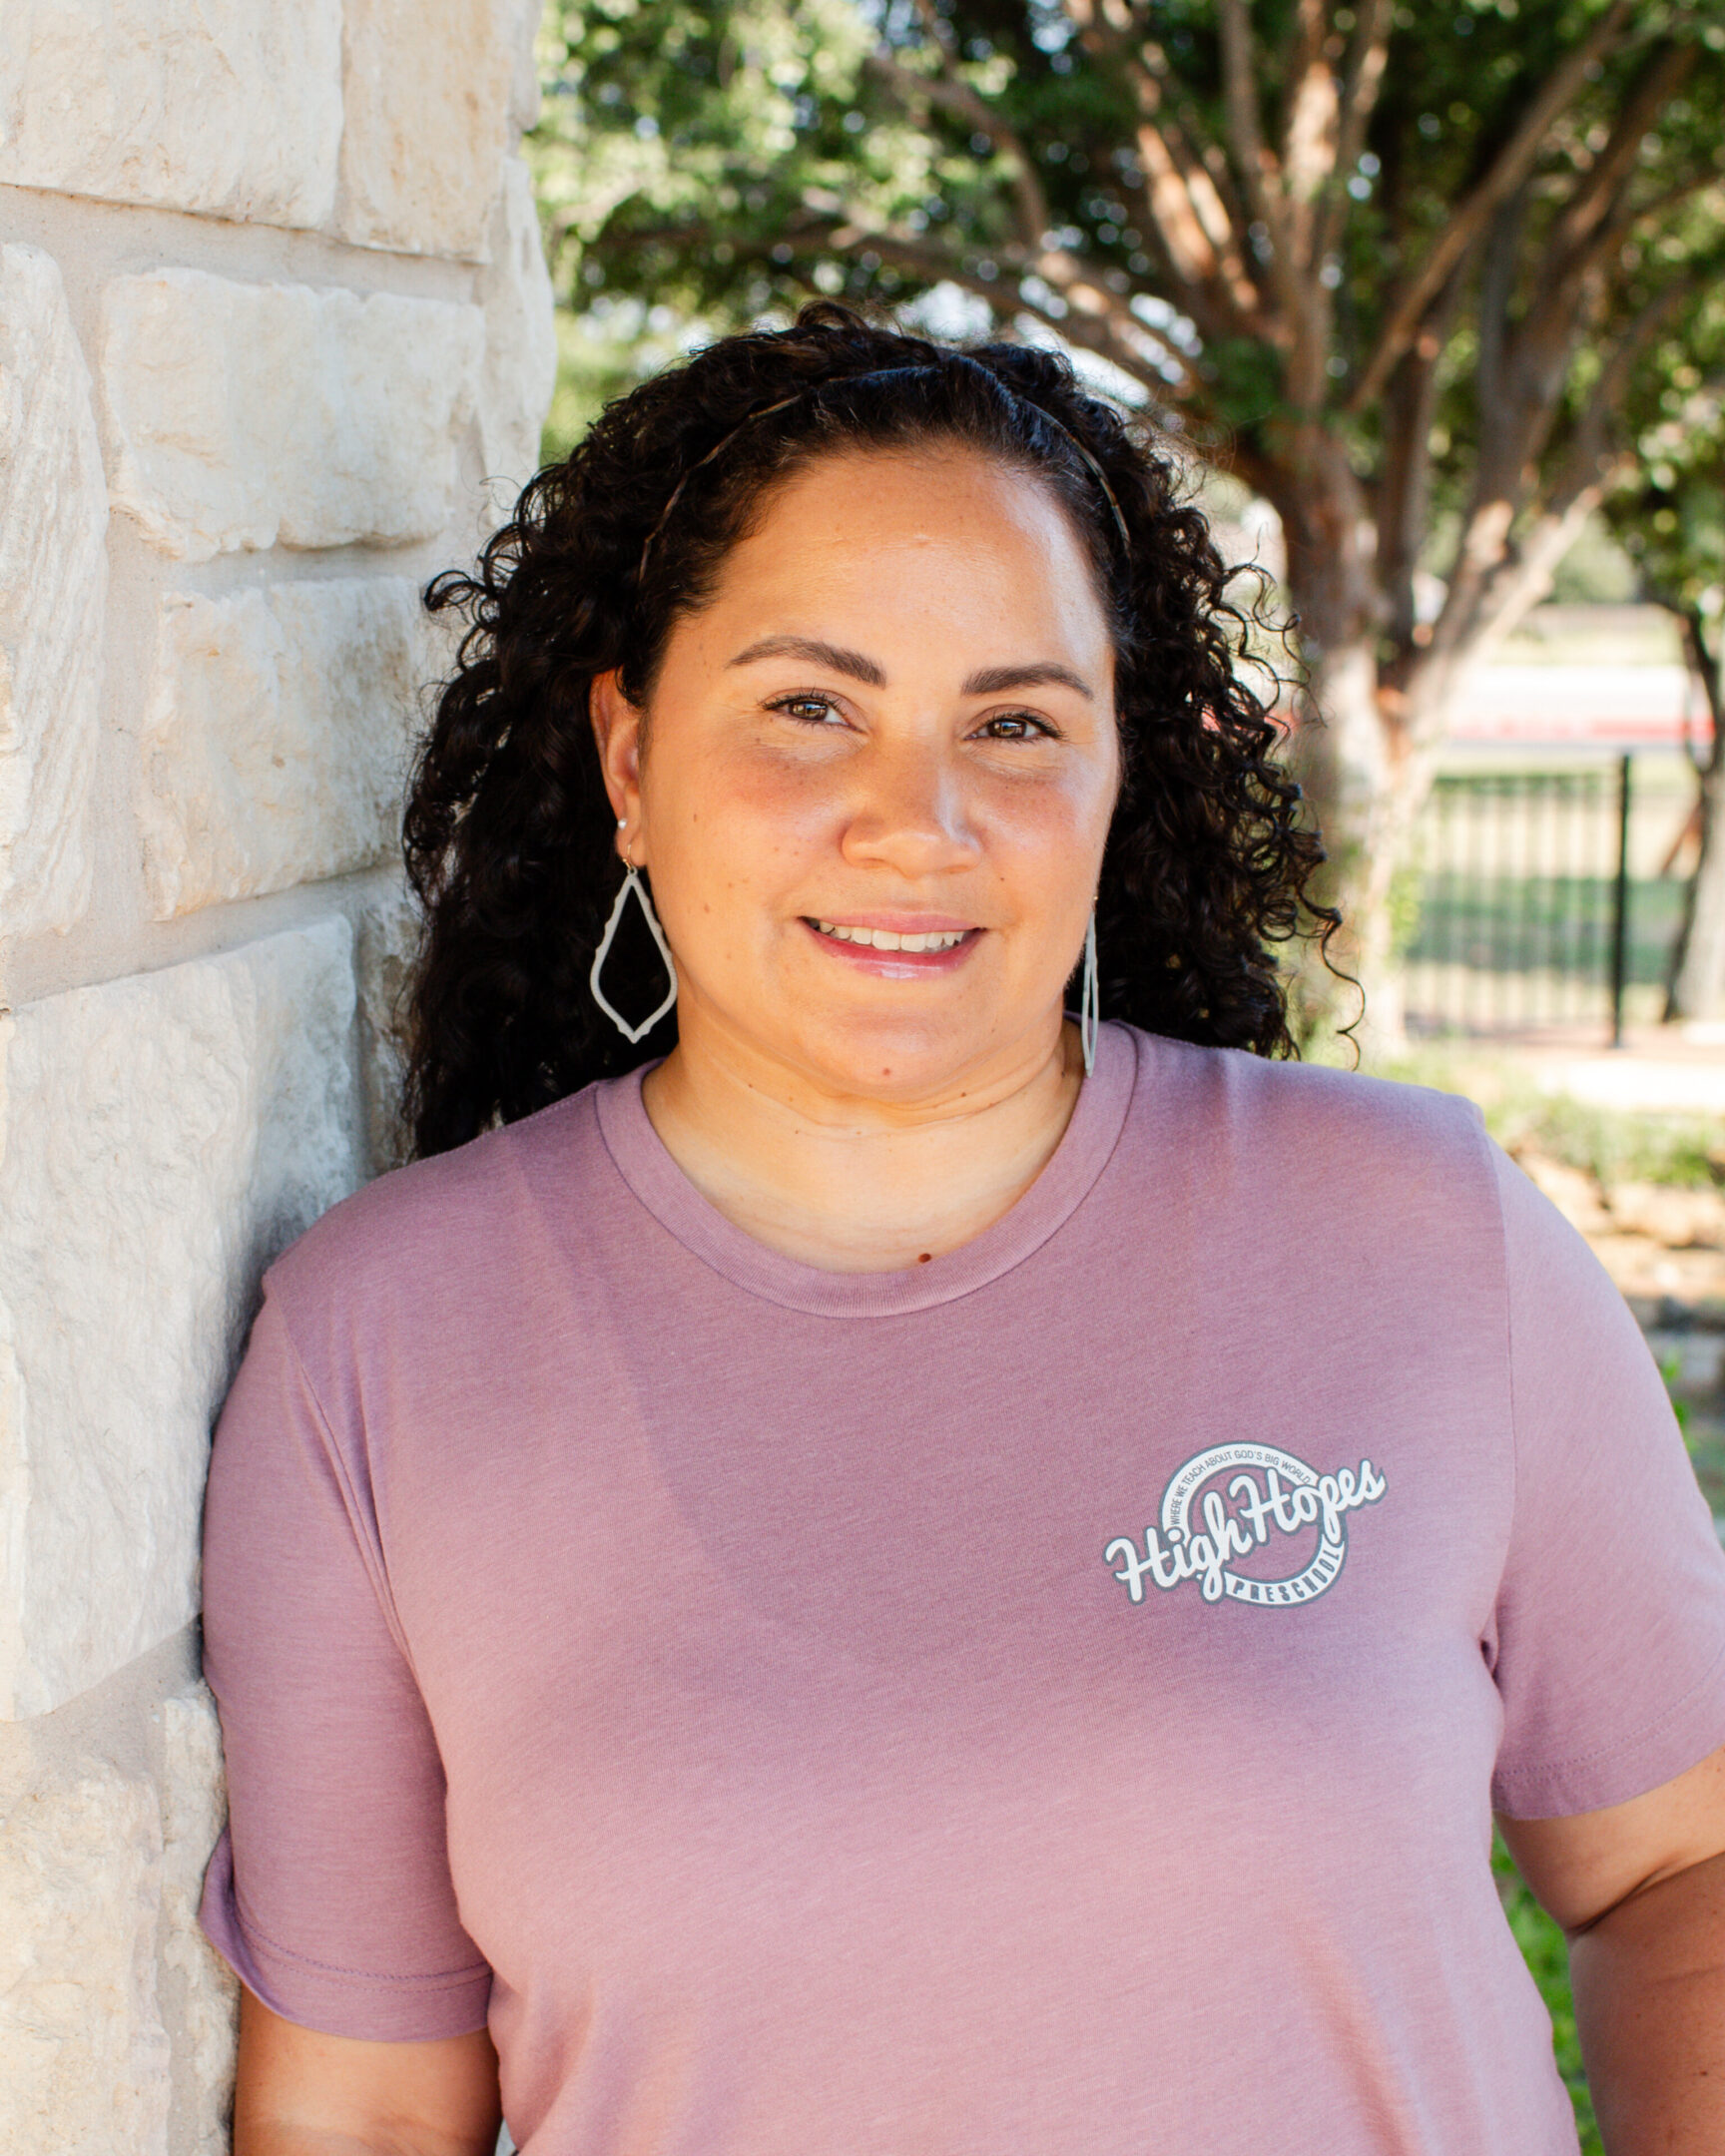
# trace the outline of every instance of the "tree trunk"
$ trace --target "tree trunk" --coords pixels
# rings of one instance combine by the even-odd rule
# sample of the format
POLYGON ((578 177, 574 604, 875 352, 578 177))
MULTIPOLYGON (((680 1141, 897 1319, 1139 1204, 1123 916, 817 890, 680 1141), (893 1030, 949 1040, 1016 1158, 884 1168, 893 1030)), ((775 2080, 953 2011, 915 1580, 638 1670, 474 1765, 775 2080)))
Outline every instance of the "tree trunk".
POLYGON ((1357 981, 1366 1001, 1340 992, 1329 996, 1307 975, 1307 999, 1324 1003, 1319 1020, 1350 1026, 1363 1049, 1392 1053, 1404 1043, 1402 1000, 1395 962, 1391 892, 1417 814, 1420 773, 1392 699, 1382 692, 1378 653, 1379 592, 1364 550, 1367 527, 1363 494, 1342 445, 1314 426, 1296 434, 1286 465, 1266 479, 1282 522, 1305 675, 1293 762, 1330 852, 1321 895, 1343 912, 1344 927, 1333 948, 1334 961, 1357 981))
POLYGON ((1690 883, 1678 956, 1665 1012, 1667 1020, 1725 1021, 1725 760, 1716 755, 1700 779, 1700 855, 1690 883))
POLYGON ((1686 608, 1675 607, 1690 665, 1705 695, 1712 728, 1709 754, 1698 770, 1700 852, 1689 886, 1664 1016, 1667 1021, 1688 1020, 1714 1022, 1725 1019, 1725 681, 1720 663, 1710 654, 1699 617, 1686 608))

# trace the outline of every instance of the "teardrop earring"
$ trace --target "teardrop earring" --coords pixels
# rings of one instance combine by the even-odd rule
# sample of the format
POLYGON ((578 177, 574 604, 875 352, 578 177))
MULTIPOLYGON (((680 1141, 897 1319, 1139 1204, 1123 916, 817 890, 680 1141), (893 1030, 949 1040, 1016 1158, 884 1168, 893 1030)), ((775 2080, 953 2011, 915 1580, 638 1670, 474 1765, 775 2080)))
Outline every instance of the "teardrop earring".
POLYGON ((1099 993, 1095 909, 1093 905, 1086 932, 1080 1005, 1080 1033, 1085 1075, 1092 1073, 1099 1030, 1099 993))
MULTIPOLYGON (((626 874, 616 896, 590 970, 589 987, 598 1006, 632 1045, 639 1043, 674 1007, 678 994, 678 981, 673 958, 648 890, 638 869, 624 852, 626 874), (631 891, 637 899, 670 981, 666 995, 649 1017, 638 1026, 632 1026, 607 998, 602 983, 602 971, 619 927, 631 891)), ((618 819, 618 830, 626 829, 626 819, 618 819)))

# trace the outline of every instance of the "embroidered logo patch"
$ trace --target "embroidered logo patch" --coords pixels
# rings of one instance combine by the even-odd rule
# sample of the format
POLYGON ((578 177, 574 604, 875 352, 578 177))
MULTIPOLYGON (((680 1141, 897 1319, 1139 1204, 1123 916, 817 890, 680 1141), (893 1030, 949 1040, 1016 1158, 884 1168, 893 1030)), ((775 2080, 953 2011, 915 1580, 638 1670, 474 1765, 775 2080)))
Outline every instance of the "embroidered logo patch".
POLYGON ((1274 1446, 1242 1441, 1209 1448, 1186 1462, 1172 1477, 1162 1499, 1159 1522, 1146 1527, 1142 1547, 1125 1535, 1110 1541, 1103 1555, 1135 1604, 1143 1601, 1146 1575, 1159 1590, 1171 1591, 1194 1579, 1206 1603, 1228 1598, 1257 1607, 1285 1607, 1313 1601, 1333 1587, 1347 1559, 1347 1514, 1384 1498, 1388 1482, 1367 1458, 1358 1468, 1320 1475, 1299 1458, 1274 1446))

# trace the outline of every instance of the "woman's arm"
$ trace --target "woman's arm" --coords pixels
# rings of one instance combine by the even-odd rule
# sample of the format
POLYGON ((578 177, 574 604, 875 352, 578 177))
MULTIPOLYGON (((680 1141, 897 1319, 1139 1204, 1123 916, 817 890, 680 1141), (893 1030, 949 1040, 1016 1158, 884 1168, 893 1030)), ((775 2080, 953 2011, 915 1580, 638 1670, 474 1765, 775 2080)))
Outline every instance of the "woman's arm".
POLYGON ((1579 2034, 1605 2148, 1610 2156, 1711 2156, 1725 2148, 1725 1750, 1661 1788, 1617 1807, 1564 1819, 1500 1822, 1504 1838, 1530 1888, 1567 1933, 1579 2034))
POLYGON ((375 2042, 325 2035, 288 2022, 243 1990, 233 2156, 492 2156, 501 2120, 496 2053, 485 2030, 429 2042, 375 2042))

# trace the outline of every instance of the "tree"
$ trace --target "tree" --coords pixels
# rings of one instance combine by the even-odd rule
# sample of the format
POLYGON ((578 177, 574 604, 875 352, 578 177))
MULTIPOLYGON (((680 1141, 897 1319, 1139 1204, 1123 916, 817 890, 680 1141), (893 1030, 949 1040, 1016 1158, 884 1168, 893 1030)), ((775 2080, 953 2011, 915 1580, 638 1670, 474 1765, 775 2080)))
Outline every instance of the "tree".
POLYGON ((1634 429, 1632 453, 1625 455, 1605 502, 1605 515, 1637 566, 1645 596, 1668 609, 1677 623, 1704 716, 1705 736, 1688 744, 1698 784, 1694 823, 1699 849, 1672 964, 1666 1014, 1667 1019, 1725 1019, 1725 296, 1712 286, 1696 294, 1655 355, 1630 414, 1634 429))
POLYGON ((1667 0, 554 0, 547 53, 554 86, 538 147, 560 267, 579 302, 630 296, 721 327, 821 289, 887 303, 954 285, 1018 331, 1056 335, 1118 368, 1158 417, 1269 500, 1281 516, 1311 708, 1327 723, 1302 730, 1303 752, 1357 926, 1359 963, 1376 986, 1387 981, 1389 890, 1427 785, 1430 756, 1472 664, 1532 604, 1609 477, 1625 396, 1663 330, 1720 263, 1725 216, 1692 214, 1725 198, 1725 28, 1667 0), (1436 618, 1421 618, 1422 569, 1442 578, 1436 618))

